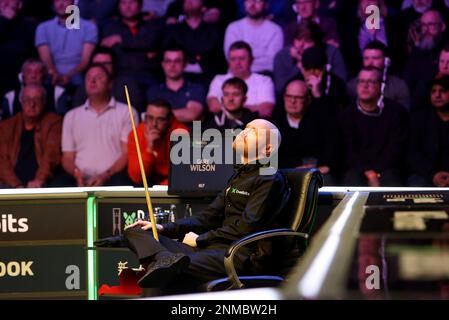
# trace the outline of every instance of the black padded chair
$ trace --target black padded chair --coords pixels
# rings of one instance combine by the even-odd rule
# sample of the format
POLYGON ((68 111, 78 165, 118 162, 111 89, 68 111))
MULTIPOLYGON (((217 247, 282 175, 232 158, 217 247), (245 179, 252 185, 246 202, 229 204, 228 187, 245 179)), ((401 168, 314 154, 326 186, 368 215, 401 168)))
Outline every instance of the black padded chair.
POLYGON ((201 287, 200 291, 219 291, 232 289, 277 286, 283 281, 284 277, 295 264, 303 253, 308 244, 308 239, 313 226, 317 210, 318 189, 323 186, 323 179, 318 169, 285 169, 281 171, 286 178, 290 189, 290 197, 288 203, 281 212, 280 219, 276 224, 275 229, 254 233, 236 241, 230 246, 225 255, 224 262, 228 277, 209 282, 201 287), (237 275, 234 265, 234 255, 243 246, 257 242, 258 246, 263 241, 271 243, 272 252, 268 260, 270 264, 265 269, 270 275, 255 274, 242 276, 237 275))

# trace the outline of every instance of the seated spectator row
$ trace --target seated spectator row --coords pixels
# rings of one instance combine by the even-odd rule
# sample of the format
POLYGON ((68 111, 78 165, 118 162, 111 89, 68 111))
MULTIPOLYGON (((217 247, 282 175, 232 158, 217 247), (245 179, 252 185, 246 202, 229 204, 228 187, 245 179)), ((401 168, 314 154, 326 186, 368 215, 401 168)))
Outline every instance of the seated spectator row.
POLYGON ((449 67, 448 23, 449 5, 448 1, 406 0, 400 6, 381 0, 338 1, 314 0, 233 0, 229 1, 205 0, 112 0, 90 1, 54 0, 47 3, 56 15, 50 19, 49 13, 30 12, 31 4, 25 0, 0 0, 0 49, 4 55, 1 60, 0 92, 3 96, 0 115, 1 139, 0 182, 4 187, 81 186, 140 184, 135 143, 128 139, 131 129, 123 85, 129 86, 136 122, 142 121, 138 128, 146 170, 153 183, 166 183, 168 168, 168 137, 173 130, 191 128, 193 121, 202 121, 203 128, 241 128, 254 118, 271 119, 281 130, 284 142, 280 151, 281 167, 317 166, 325 176, 327 185, 446 185, 446 116, 449 67), (72 22, 66 10, 72 4, 78 4, 82 15, 78 29, 66 26, 72 22), (376 5, 381 10, 377 28, 368 28, 366 7, 376 5))
MULTIPOLYGON (((449 76, 436 77, 429 85, 431 106, 414 112, 410 116, 405 107, 383 96, 382 86, 385 82, 381 70, 370 65, 360 70, 356 86, 356 101, 347 107, 339 109, 316 97, 303 79, 292 79, 287 83, 283 96, 283 107, 273 120, 280 130, 283 142, 279 151, 280 168, 303 167, 317 167, 323 174, 328 185, 381 186, 397 186, 405 184, 412 186, 449 186, 449 76)), ((0 144, 0 180, 5 188, 26 187, 65 186, 138 185, 142 184, 137 157, 137 147, 132 137, 130 116, 126 105, 117 101, 112 94, 113 83, 111 74, 103 64, 93 64, 88 67, 85 81, 86 103, 68 112, 63 119, 54 113, 46 111, 47 89, 39 84, 29 84, 21 90, 19 100, 23 109, 12 118, 0 122, 0 131, 2 138, 0 144)), ((152 184, 166 184, 168 175, 170 135, 175 129, 188 131, 189 127, 177 120, 169 103, 164 100, 155 100, 148 103, 143 119, 137 130, 145 170, 152 184)), ((260 116, 245 107, 248 91, 246 82, 236 76, 224 81, 221 87, 221 100, 223 107, 219 113, 203 123, 203 129, 239 129, 260 116)), ((138 113, 134 109, 133 114, 135 123, 139 121, 138 113)))

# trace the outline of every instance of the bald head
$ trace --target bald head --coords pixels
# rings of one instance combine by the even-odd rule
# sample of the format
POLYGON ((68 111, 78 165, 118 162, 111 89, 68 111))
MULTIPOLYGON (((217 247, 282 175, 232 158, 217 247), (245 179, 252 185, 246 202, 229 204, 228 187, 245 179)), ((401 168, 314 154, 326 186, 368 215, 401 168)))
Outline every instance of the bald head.
MULTIPOLYGON (((265 145, 270 144, 272 139, 270 139, 270 134, 273 136, 277 137, 277 147, 279 147, 281 141, 281 137, 279 129, 272 123, 264 119, 256 119, 249 123, 248 123, 247 127, 252 127, 256 129, 261 132, 265 133, 266 136, 265 145)), ((259 140, 259 144, 263 141, 259 140)), ((273 150, 272 152, 276 151, 277 150, 273 150)))
POLYGON ((443 22, 443 19, 439 11, 435 10, 429 10, 425 12, 424 12, 421 17, 420 19, 421 23, 426 23, 430 22, 441 23, 443 22))
POLYGON ((277 151, 281 142, 281 136, 277 127, 269 121, 262 119, 257 119, 247 124, 246 128, 236 138, 234 142, 233 147, 237 154, 241 156, 244 163, 249 163, 258 160, 271 158, 277 151))

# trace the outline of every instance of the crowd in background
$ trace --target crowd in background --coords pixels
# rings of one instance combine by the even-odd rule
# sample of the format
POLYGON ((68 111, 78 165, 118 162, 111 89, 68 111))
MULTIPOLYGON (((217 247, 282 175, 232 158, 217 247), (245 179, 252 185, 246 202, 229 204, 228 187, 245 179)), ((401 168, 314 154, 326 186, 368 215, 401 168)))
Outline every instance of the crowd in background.
POLYGON ((326 185, 379 186, 449 186, 449 0, 95 0, 0 0, 0 186, 4 188, 121 185, 142 185, 136 150, 142 150, 144 166, 151 184, 166 184, 169 167, 169 136, 175 130, 191 130, 192 121, 201 121, 203 128, 228 129, 244 128, 250 121, 259 118, 269 119, 281 130, 282 142, 279 154, 279 167, 317 167, 324 176, 326 185), (124 89, 124 84, 129 87, 140 145, 134 143, 124 89), (78 28, 68 28, 72 18, 66 7, 77 4, 81 14, 78 28), (378 19, 366 7, 376 5, 379 13, 378 19))

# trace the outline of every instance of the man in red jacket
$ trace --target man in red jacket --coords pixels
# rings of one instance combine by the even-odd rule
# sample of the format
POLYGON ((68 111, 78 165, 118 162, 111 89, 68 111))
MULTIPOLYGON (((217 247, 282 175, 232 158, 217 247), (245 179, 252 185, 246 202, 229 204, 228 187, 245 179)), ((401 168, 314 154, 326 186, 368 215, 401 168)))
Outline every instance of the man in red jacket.
MULTIPOLYGON (((168 176, 170 145, 170 136, 173 131, 177 129, 183 129, 189 131, 188 127, 177 121, 172 112, 170 104, 163 100, 159 100, 148 103, 144 121, 138 126, 137 131, 145 172, 150 184, 166 185, 168 182, 168 176)), ((139 166, 136 145, 132 131, 128 140, 128 174, 132 181, 137 185, 142 185, 142 178, 139 166)))

